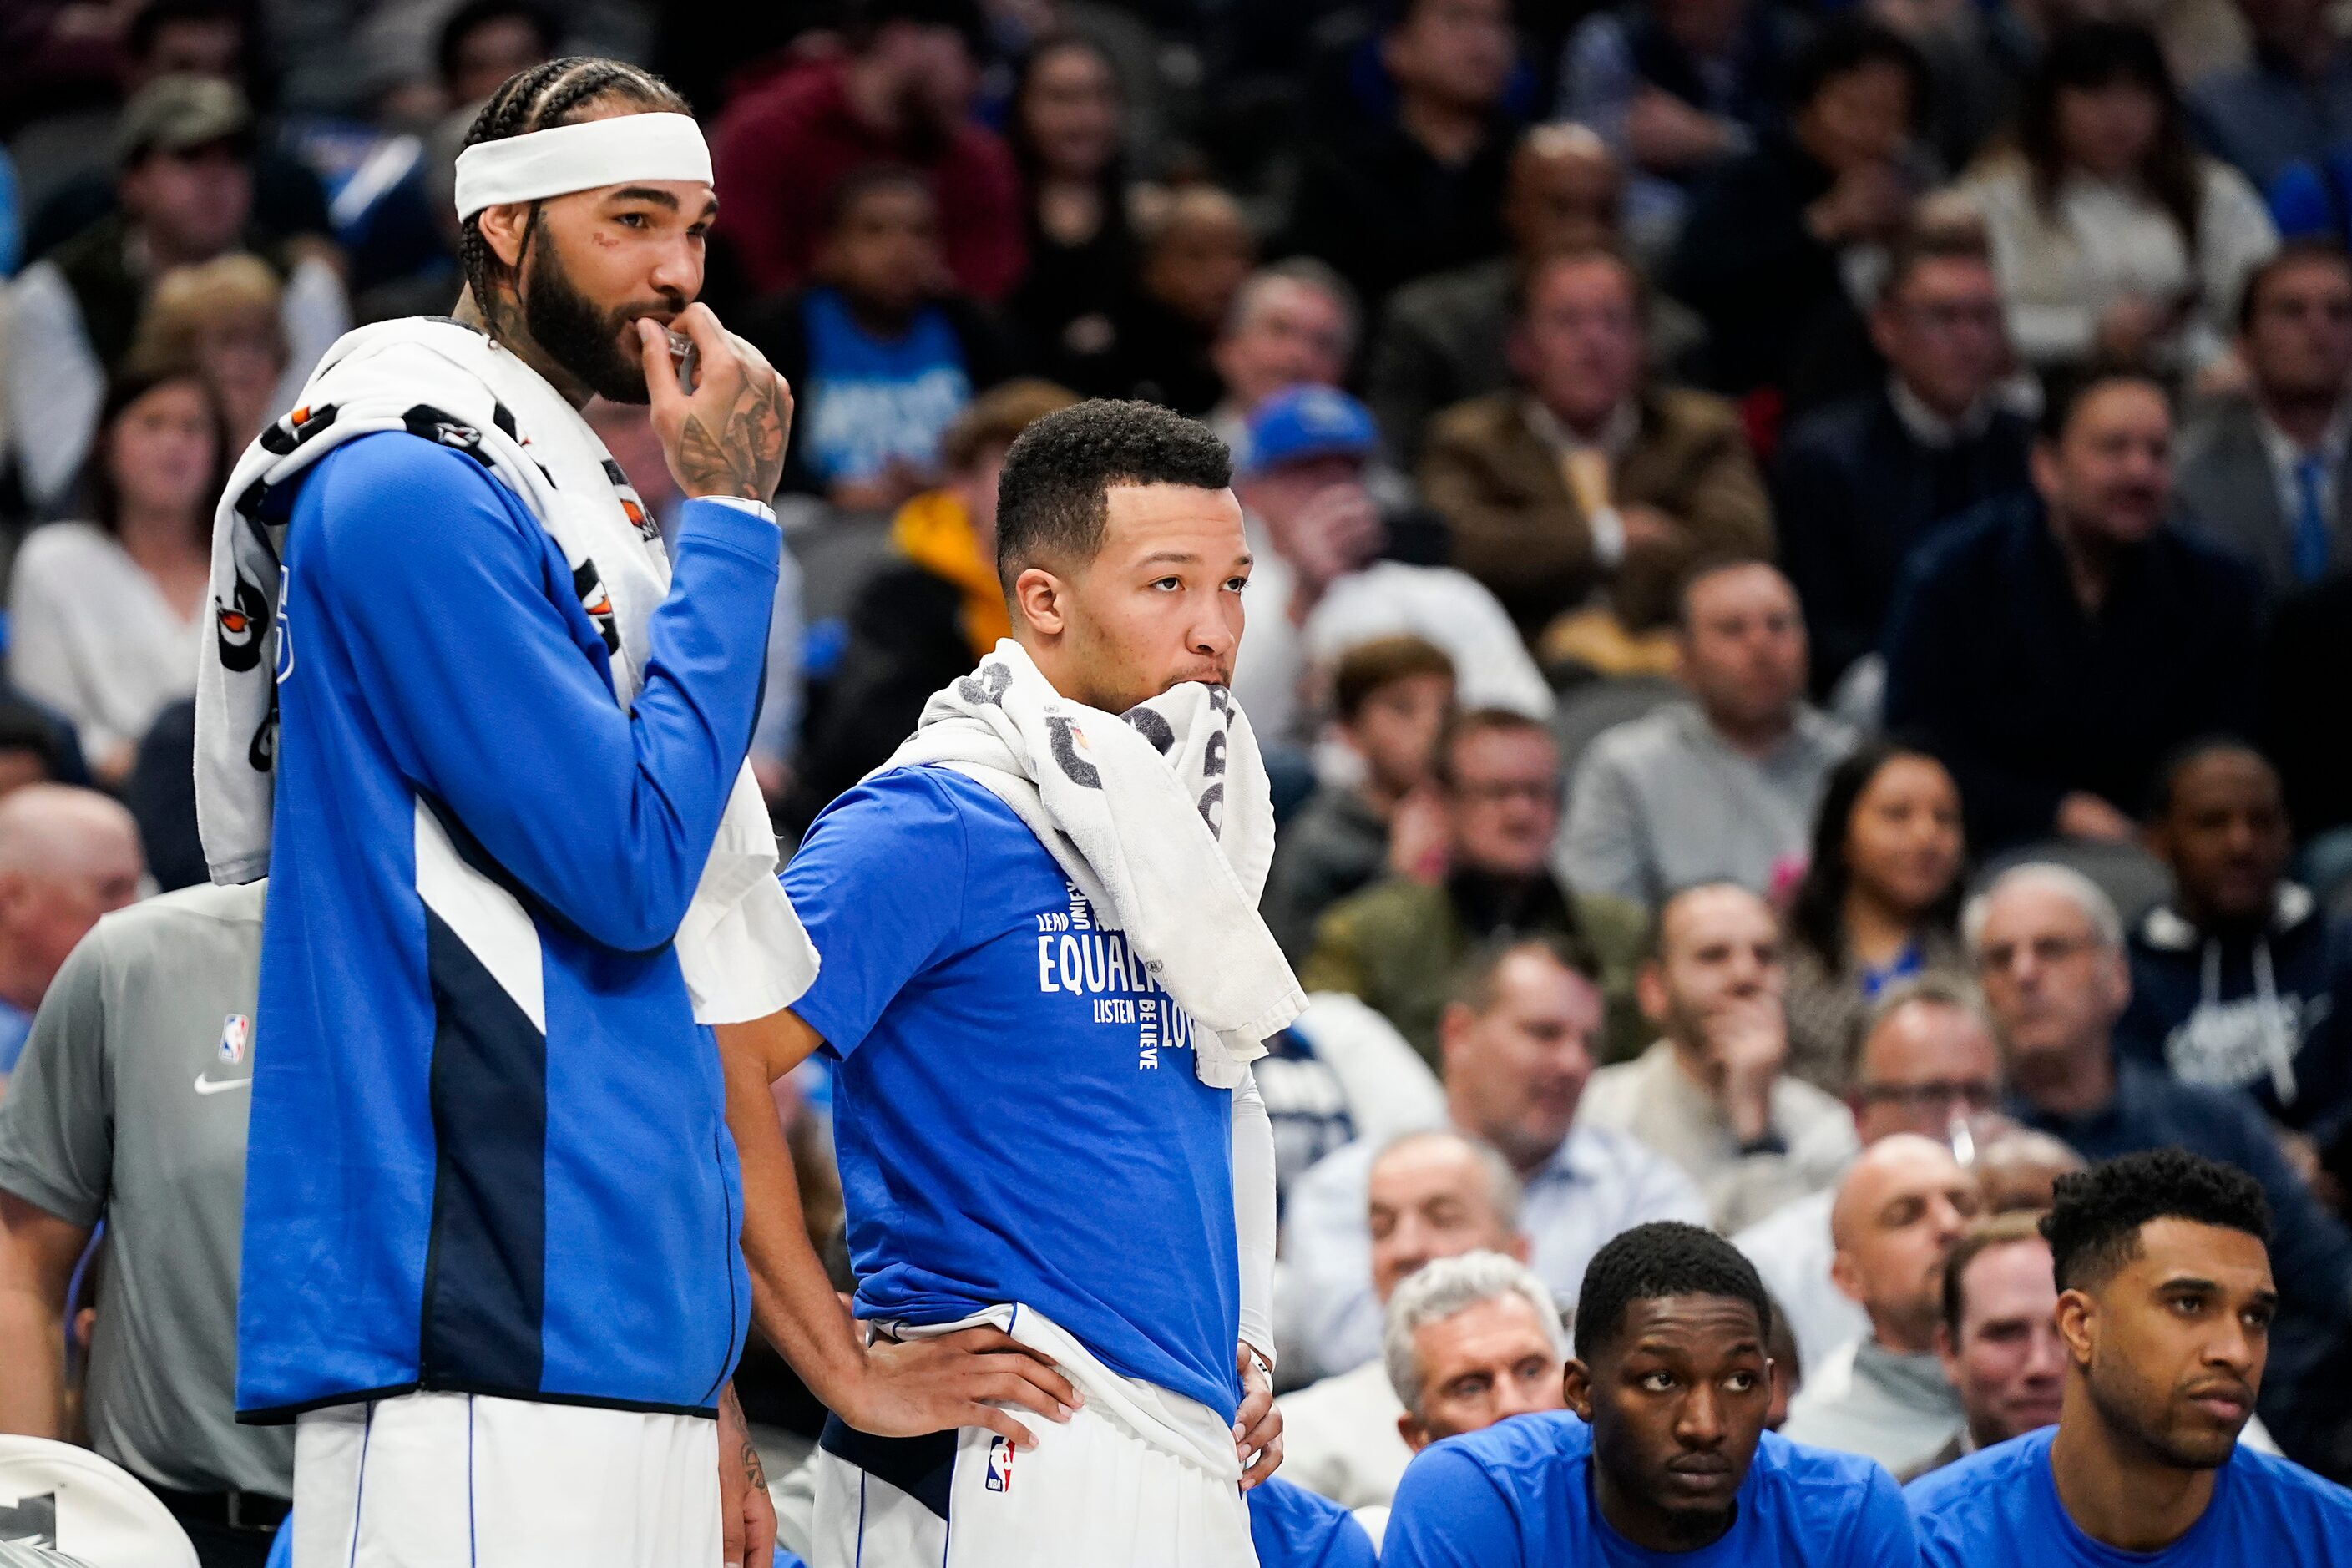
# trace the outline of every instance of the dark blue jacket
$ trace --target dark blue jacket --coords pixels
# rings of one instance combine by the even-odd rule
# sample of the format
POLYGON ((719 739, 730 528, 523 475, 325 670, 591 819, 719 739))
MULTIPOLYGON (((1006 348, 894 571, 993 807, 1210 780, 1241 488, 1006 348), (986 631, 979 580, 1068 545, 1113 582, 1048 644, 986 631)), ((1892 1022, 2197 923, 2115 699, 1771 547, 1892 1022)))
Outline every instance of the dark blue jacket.
POLYGON ((2259 582, 2250 566, 2168 526, 2123 555, 2097 615, 2081 606, 2038 495, 1992 501, 1941 531, 1906 568, 1885 628, 1886 728, 1917 735, 1951 768, 1962 794, 1971 851, 1983 856, 2052 834, 2062 797, 2084 790, 2137 816, 2161 760, 2188 739, 2249 721, 2261 603, 2259 582))
POLYGON ((1941 448, 1924 446, 1897 416, 1886 388, 1881 387, 1823 407, 1792 425, 1782 439, 1773 478, 1774 509, 1782 564, 1805 608, 1814 690, 1825 697, 1854 660, 1876 649, 1901 571, 1937 528, 1989 500, 2028 492, 2029 423, 2017 414, 1996 410, 1981 431, 1941 448))
POLYGON ((2328 917, 2305 889, 2292 883, 2281 886, 2270 921, 2259 931, 2217 933, 2201 931, 2169 904, 2149 911, 2129 939, 2133 997, 2115 1033, 2117 1048, 2186 1082, 2246 1093, 2272 1120, 2311 1135, 2326 1150, 2344 1135, 2352 1118, 2352 927, 2328 917))

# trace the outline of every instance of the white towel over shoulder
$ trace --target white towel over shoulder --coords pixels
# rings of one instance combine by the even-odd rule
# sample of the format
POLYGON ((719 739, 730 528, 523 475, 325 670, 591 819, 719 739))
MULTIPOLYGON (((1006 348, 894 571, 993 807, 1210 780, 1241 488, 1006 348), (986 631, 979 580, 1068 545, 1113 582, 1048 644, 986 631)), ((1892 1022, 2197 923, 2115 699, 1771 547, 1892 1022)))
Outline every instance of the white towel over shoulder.
POLYGON ((1044 844, 1073 883, 1120 931, 1152 976, 1196 1023, 1195 1073, 1212 1088, 1236 1089, 1268 1038, 1304 1009, 1305 996, 1257 910, 1275 840, 1273 809, 1264 762, 1247 721, 1224 688, 1187 682, 1118 716, 1061 697, 1019 644, 1007 638, 976 669, 929 698, 915 731, 884 767, 938 764, 963 773, 1003 799, 1044 844))
MULTIPOLYGON (((212 589, 216 631, 199 666, 195 769, 199 826, 213 881, 237 885, 268 874, 270 849, 277 719, 274 660, 285 530, 299 477, 340 443, 371 433, 403 431, 465 451, 520 499, 562 551, 582 604, 604 637, 615 702, 628 710, 644 678, 647 618, 669 591, 670 565, 656 525, 591 426, 542 377, 480 333, 448 320, 410 317, 351 331, 329 351, 305 387, 301 406, 268 427, 238 460, 216 513, 212 545, 212 589)), ((777 846, 748 763, 738 773, 700 881, 674 943, 699 1021, 717 1024, 766 1016, 797 999, 814 977, 818 958, 777 879, 777 846)), ((432 549, 430 528, 420 526, 418 549, 432 549)))

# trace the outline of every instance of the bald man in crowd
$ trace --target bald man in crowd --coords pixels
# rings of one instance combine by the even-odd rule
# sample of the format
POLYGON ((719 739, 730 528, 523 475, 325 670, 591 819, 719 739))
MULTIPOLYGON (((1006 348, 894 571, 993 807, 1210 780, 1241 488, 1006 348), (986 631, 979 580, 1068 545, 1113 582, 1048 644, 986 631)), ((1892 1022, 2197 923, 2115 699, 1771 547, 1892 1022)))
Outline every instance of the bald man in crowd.
POLYGON ((1839 1289, 1862 1307, 1871 1325, 1868 1336, 1810 1373, 1791 1404, 1785 1435, 1794 1441, 1864 1455, 1901 1477, 1925 1467, 1950 1439, 1961 1418, 1961 1407, 1935 1350, 1946 1256, 1980 1208, 1976 1183, 1945 1145, 1915 1133, 1899 1132, 1873 1144, 1859 1157, 1840 1186, 1832 1211, 1833 1279, 1839 1289))
MULTIPOLYGON (((1507 1162, 1491 1146, 1458 1131, 1433 1131, 1404 1134, 1383 1148, 1372 1161, 1366 1191, 1373 1297, 1386 1309, 1401 1285, 1437 1262, 1472 1252, 1496 1254, 1525 1263, 1528 1239, 1519 1230, 1522 1186, 1507 1162)), ((1398 1418, 1409 1408, 1394 1390, 1385 1360, 1377 1354, 1351 1371, 1337 1373, 1276 1401, 1285 1419, 1285 1477, 1351 1509, 1388 1503, 1413 1450, 1401 1434, 1398 1418)))
POLYGON ((131 903, 140 894, 145 869, 136 824, 121 804, 93 790, 50 784, 26 784, 0 798, 0 1076, 14 1069, 42 998, 70 952, 104 914, 131 903))
MULTIPOLYGON (((2001 1089, 2000 1058, 1990 1021, 1972 990, 1944 977, 1931 975, 1887 988, 1863 1024, 1860 1050, 1846 1096, 1862 1144, 1869 1145, 1901 1131, 1948 1142, 1957 1124, 1980 1142, 2001 1089)), ((1868 1334, 1870 1323, 1861 1308, 1832 1283, 1832 1210, 1837 1191, 1832 1185, 1798 1200, 1734 1237, 1735 1243, 1755 1266, 1786 1317, 1808 1370, 1827 1366, 1831 1355, 1868 1334)))

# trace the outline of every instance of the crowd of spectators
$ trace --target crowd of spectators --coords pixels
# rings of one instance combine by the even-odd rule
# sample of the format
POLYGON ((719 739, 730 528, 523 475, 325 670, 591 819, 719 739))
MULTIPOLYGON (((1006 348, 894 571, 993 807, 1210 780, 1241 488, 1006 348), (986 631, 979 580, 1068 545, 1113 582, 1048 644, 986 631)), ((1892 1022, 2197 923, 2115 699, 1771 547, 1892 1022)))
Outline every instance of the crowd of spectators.
MULTIPOLYGON (((1255 560, 1234 689, 1266 756, 1282 830, 1263 912, 1314 1002, 1258 1068, 1279 1149, 1291 1475, 1353 1509, 1383 1506, 1415 1448, 1560 1400, 1561 1320, 1594 1253, 1632 1226, 1690 1220, 1735 1237, 1778 1299, 1788 1433, 1916 1472, 2054 1415, 2049 1247, 2022 1221, 2064 1169, 2174 1142, 2247 1171, 2270 1199, 2284 1306, 2258 1432, 2314 1469, 2352 1479, 2352 746, 2338 718, 2352 649, 2352 40, 2318 0, 1630 1, 1546 8, 1496 0, 833 0, 730 20, 639 0, 28 1, 0 19, 0 1073, 32 1042, 0 1133, 0 1426, 92 1440, 236 1555, 283 1487, 285 1454, 225 1427, 226 1338, 78 1328, 65 1293, 107 1318, 166 1277, 175 1314, 233 1279, 234 1204, 242 1139, 210 1122, 116 1138, 159 1046, 64 1005, 173 940, 222 945, 198 1012, 248 1018, 250 910, 177 902, 67 959, 105 911, 204 879, 188 770, 212 520, 236 452, 294 404, 320 353, 353 323, 451 308, 460 287, 450 163, 481 100, 513 70, 564 52, 619 54, 678 83, 707 127, 721 199, 704 298, 792 380, 798 405, 781 505, 790 547, 753 763, 786 842, 895 749, 926 700, 1010 632, 994 567, 997 471, 1024 426, 1084 396, 1143 397, 1206 421, 1230 446, 1255 560), (184 1143, 195 1172, 162 1188, 143 1163, 184 1143), (76 1269, 102 1216, 120 1261, 76 1269)), ((677 501, 642 409, 599 402, 588 415, 656 520, 677 501)), ((822 1062, 779 1089, 811 1183, 827 1181, 822 1062)), ((763 1431, 810 1426, 773 1358, 746 1374, 763 1431)), ((246 1038, 223 1037, 215 1065, 249 1074, 246 1038)))

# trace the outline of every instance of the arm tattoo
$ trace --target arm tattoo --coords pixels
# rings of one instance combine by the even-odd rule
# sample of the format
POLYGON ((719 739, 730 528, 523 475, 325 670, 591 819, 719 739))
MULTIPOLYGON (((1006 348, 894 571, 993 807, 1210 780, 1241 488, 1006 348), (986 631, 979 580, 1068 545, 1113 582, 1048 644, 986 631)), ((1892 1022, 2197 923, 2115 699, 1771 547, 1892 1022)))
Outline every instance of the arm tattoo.
POLYGON ((784 441, 784 416, 779 386, 772 375, 747 376, 745 384, 714 432, 697 414, 688 414, 680 431, 677 463, 689 489, 740 495, 763 501, 772 499, 781 478, 784 441))
POLYGON ((748 1422, 744 1416, 737 1395, 730 1383, 723 1392, 722 1405, 725 1420, 730 1420, 741 1436, 738 1460, 746 1481, 751 1487, 763 1490, 768 1487, 763 1466, 749 1432, 748 1422))

